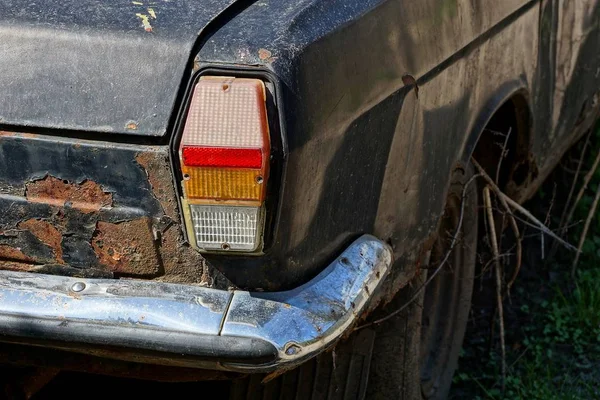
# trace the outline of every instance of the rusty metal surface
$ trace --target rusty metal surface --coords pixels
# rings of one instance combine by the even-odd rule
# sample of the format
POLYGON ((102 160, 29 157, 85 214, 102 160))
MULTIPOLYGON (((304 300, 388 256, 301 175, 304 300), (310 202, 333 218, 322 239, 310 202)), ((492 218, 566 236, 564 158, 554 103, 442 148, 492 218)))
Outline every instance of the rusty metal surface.
POLYGON ((25 189, 25 195, 28 201, 52 205, 53 206, 63 207, 67 205, 71 208, 79 210, 84 213, 99 212, 101 208, 112 206, 112 194, 103 191, 101 187, 93 181, 85 180, 78 184, 72 183, 67 180, 61 180, 53 176, 47 175, 40 179, 28 182, 25 189))
POLYGON ((175 282, 229 286, 228 282, 215 272, 211 274, 202 257, 183 242, 167 149, 162 147, 123 145, 13 133, 0 134, 0 170, 5 171, 0 179, 0 268, 6 269, 91 277, 144 277, 175 282))

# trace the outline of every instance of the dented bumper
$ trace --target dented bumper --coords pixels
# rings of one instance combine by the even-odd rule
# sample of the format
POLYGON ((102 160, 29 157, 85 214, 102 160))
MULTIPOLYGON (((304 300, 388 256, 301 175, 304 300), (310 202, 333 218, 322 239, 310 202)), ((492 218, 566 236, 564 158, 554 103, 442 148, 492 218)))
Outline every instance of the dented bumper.
POLYGON ((268 293, 218 290, 200 287, 135 280, 83 279, 4 271, 0 272, 0 334, 4 340, 27 342, 31 340, 40 345, 97 354, 107 347, 114 350, 113 354, 150 353, 153 360, 187 360, 186 364, 206 368, 235 371, 263 372, 296 365, 326 349, 345 333, 361 315, 371 295, 385 278, 392 263, 392 253, 388 245, 373 237, 366 235, 358 239, 322 272, 309 282, 291 291, 268 293))

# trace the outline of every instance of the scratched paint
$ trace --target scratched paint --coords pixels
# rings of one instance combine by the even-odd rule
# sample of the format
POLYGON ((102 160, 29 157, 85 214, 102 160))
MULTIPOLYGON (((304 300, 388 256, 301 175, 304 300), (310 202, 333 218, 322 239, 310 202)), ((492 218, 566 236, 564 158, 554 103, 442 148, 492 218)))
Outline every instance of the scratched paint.
POLYGON ((153 2, 148 3, 136 1, 132 1, 132 5, 143 7, 143 12, 138 12, 135 14, 137 18, 139 18, 142 26, 146 32, 153 32, 153 27, 150 20, 157 20, 157 14, 154 8, 149 6, 157 4, 153 2))

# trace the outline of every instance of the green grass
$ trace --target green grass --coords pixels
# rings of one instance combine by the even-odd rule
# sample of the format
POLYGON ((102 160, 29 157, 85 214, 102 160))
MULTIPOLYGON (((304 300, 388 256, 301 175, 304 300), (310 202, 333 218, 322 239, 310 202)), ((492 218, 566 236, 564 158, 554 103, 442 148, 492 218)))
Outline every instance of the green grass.
POLYGON ((482 399, 585 399, 600 398, 600 305, 600 295, 598 287, 600 280, 600 268, 591 268, 578 273, 574 290, 569 291, 557 286, 547 301, 542 296, 536 299, 537 293, 530 294, 524 293, 523 287, 518 295, 527 300, 522 302, 519 314, 524 315, 525 321, 517 335, 509 335, 507 360, 508 368, 505 391, 503 396, 500 387, 500 359, 496 348, 492 349, 482 361, 468 360, 475 355, 467 349, 462 360, 467 361, 461 364, 471 366, 459 370, 454 382, 463 388, 461 398, 468 392, 471 398, 482 399))
MULTIPOLYGON (((523 265, 527 270, 520 275, 511 297, 505 301, 505 313, 507 352, 507 374, 504 394, 501 390, 501 363, 497 327, 495 337, 490 338, 491 314, 492 304, 486 309, 478 309, 473 312, 475 322, 470 324, 451 395, 452 398, 497 399, 548 399, 553 400, 600 399, 600 212, 593 219, 584 247, 575 279, 571 278, 570 271, 573 254, 561 249, 552 260, 540 260, 539 239, 527 240, 524 251, 535 254, 528 258, 536 260, 523 265), (484 316, 477 320, 478 312, 484 316)), ((600 183, 600 173, 596 173, 575 213, 575 220, 585 220, 594 197, 596 185, 600 183)), ((600 149, 600 126, 592 136, 584 168, 590 168, 597 153, 600 149)), ((551 185, 547 184, 533 204, 546 204, 546 209, 531 210, 543 219, 550 201, 551 185)), ((560 188, 558 192, 569 193, 568 176, 561 182, 562 171, 553 174, 554 183, 560 188)), ((568 238, 571 243, 577 244, 583 226, 581 222, 569 231, 568 238)), ((571 152, 571 158, 576 157, 581 148, 581 144, 571 152)), ((560 210, 553 213, 553 220, 560 220, 560 210)))

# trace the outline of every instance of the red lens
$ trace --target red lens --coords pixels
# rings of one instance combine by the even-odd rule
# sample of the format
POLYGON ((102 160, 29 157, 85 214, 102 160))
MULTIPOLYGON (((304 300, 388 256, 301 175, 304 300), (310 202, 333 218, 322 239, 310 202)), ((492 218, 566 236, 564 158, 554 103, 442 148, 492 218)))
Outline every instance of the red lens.
POLYGON ((193 167, 219 167, 242 168, 251 168, 258 169, 262 168, 262 153, 261 149, 232 148, 209 147, 183 146, 182 151, 183 165, 193 167))

